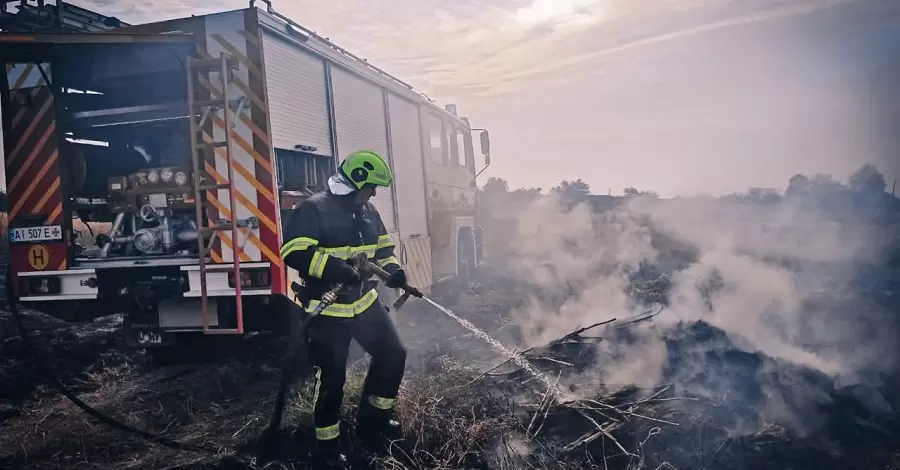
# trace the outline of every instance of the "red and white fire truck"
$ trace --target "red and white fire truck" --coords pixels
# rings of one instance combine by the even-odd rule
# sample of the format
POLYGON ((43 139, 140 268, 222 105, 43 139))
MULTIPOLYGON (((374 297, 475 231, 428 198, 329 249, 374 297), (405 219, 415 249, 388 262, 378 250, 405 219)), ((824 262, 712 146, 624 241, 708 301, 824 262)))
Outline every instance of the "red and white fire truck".
POLYGON ((234 334, 283 328, 271 305, 297 275, 280 260, 281 229, 292 208, 324 185, 342 156, 359 149, 373 149, 388 157, 395 175, 394 187, 378 194, 374 201, 395 241, 413 284, 426 292, 445 281, 467 281, 482 259, 481 236, 475 219, 477 167, 490 164, 488 132, 479 128, 478 158, 469 121, 457 115, 453 104, 442 109, 404 82, 267 7, 263 10, 250 3, 250 8, 87 33, 0 33, 0 54, 8 78, 2 82, 2 113, 7 186, 11 274, 20 302, 41 304, 52 311, 103 313, 127 312, 125 329, 132 345, 165 345, 179 333, 234 334))

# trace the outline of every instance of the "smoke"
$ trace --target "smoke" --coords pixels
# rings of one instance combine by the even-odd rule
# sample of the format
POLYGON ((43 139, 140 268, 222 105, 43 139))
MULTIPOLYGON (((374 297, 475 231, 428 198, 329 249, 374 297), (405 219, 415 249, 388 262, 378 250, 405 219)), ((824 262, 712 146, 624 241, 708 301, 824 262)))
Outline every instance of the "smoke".
MULTIPOLYGON (((684 392, 719 400, 736 390, 761 389, 763 398, 756 404, 751 424, 773 419, 801 434, 817 424, 814 408, 828 400, 828 387, 873 384, 878 374, 892 369, 897 359, 895 319, 884 307, 869 299, 857 280, 883 256, 882 230, 851 213, 836 214, 802 200, 786 198, 778 204, 764 205, 737 199, 696 198, 668 200, 634 197, 612 211, 597 214, 585 203, 566 210, 555 197, 541 197, 523 211, 517 222, 510 267, 520 278, 535 286, 533 298, 513 314, 523 333, 525 346, 541 345, 582 327, 614 318, 623 319, 645 312, 649 306, 634 295, 635 280, 661 278, 667 287, 667 308, 649 324, 632 331, 631 336, 601 343, 599 376, 593 379, 611 389, 631 385, 646 387, 672 381, 684 392), (740 354, 751 366, 742 374, 721 365, 723 355, 740 354), (704 324, 719 335, 704 339, 684 333, 686 328, 704 324), (825 386, 802 374, 811 370, 834 382, 825 386)), ((756 432, 747 422, 734 421, 731 432, 756 432)))

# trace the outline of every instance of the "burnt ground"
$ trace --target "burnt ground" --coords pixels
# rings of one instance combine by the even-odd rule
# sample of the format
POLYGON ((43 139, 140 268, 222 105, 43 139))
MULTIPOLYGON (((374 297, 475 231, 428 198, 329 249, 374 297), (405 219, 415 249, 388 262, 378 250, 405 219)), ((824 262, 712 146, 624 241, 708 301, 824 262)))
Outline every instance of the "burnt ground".
MULTIPOLYGON (((892 389, 840 388, 819 373, 740 350, 719 331, 703 323, 686 324, 666 334, 669 358, 665 379, 682 384, 679 388, 665 382, 649 389, 609 389, 605 383, 590 383, 591 370, 615 368, 615 358, 598 346, 605 341, 629 342, 632 328, 652 328, 652 321, 619 329, 606 326, 525 353, 532 364, 554 379, 576 381, 582 397, 576 400, 549 401, 546 392, 517 367, 506 366, 483 373, 501 362, 489 347, 447 317, 412 300, 397 315, 397 324, 411 352, 400 408, 408 436, 382 468, 481 468, 900 469, 900 412, 900 395, 892 389), (786 394, 786 405, 816 419, 805 435, 755 412, 773 390, 804 389, 804 395, 786 394), (746 386, 737 389, 721 384, 720 377, 739 377, 746 386), (692 383, 707 392, 699 396, 683 385, 692 383), (702 359, 709 367, 699 371, 691 365, 702 359), (749 429, 738 433, 736 422, 749 429)), ((111 316, 75 326, 23 307, 22 313, 40 351, 35 356, 25 346, 6 312, 0 315, 0 469, 114 468, 227 469, 250 468, 308 468, 311 388, 308 381, 298 386, 286 411, 284 430, 269 447, 259 446, 258 437, 268 421, 279 377, 278 364, 284 341, 261 335, 243 340, 192 344, 193 350, 174 364, 161 364, 144 352, 125 348, 120 340, 121 317, 111 316), (181 441, 212 448, 213 454, 169 450, 110 428, 90 418, 53 390, 38 373, 41 360, 87 404, 128 424, 181 441)), ((506 314, 521 303, 529 287, 495 277, 449 303, 453 309, 508 345, 518 335, 506 314)), ((348 375, 345 421, 351 425, 367 359, 358 356, 348 375)), ((344 437, 349 453, 355 444, 344 437)))

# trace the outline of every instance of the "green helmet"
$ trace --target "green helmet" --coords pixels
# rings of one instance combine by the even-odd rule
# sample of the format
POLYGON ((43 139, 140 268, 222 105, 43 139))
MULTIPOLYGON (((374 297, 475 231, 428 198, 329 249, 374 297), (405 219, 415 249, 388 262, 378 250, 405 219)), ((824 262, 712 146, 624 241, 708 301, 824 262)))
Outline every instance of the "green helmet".
POLYGON ((351 153, 341 164, 339 168, 340 173, 346 178, 358 189, 360 189, 367 184, 379 186, 388 187, 392 181, 392 173, 388 164, 384 158, 376 152, 367 150, 362 150, 351 153))

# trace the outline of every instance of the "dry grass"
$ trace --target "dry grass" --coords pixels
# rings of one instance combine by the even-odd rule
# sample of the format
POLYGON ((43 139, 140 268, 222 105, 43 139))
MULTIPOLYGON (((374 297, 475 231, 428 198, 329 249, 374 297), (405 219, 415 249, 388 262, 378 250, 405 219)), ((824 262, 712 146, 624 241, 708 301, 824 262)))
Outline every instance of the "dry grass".
MULTIPOLYGON (((772 428, 744 444, 711 432, 719 404, 673 396, 668 389, 606 391, 602 383, 579 382, 577 399, 554 397, 517 367, 485 372, 444 355, 431 358, 424 373, 408 376, 402 387, 398 412, 405 425, 405 440, 398 442, 381 467, 394 469, 523 468, 569 469, 584 468, 624 469, 687 468, 666 463, 666 458, 706 452, 707 468, 752 468, 715 463, 742 461, 743 452, 776 446, 776 455, 791 450, 788 437, 772 428), (696 445, 672 448, 668 443, 697 441, 696 445), (673 432, 689 438, 672 441, 673 432)), ((219 449, 215 455, 173 451, 141 441, 97 423, 60 396, 43 389, 34 394, 18 415, 5 421, 0 436, 0 467, 29 469, 110 468, 131 469, 154 468, 208 469, 245 468, 307 469, 307 449, 311 442, 311 380, 299 385, 292 395, 283 426, 296 431, 287 450, 264 462, 258 457, 257 438, 267 424, 278 379, 273 358, 233 351, 241 360, 225 360, 203 365, 161 368, 146 362, 142 355, 108 355, 68 382, 85 402, 131 425, 184 442, 219 449)), ((368 361, 362 359, 349 368, 343 417, 347 429, 351 430, 368 361)), ((526 353, 531 361, 554 379, 564 375, 564 357, 544 347, 526 353)), ((897 470, 898 454, 887 470, 897 470)))
MULTIPOLYGON (((573 334, 521 354, 553 381, 577 386, 579 397, 555 396, 518 366, 507 364, 489 371, 460 360, 460 350, 479 348, 481 344, 464 335, 465 341, 427 357, 421 371, 410 372, 403 383, 398 409, 406 434, 381 465, 389 469, 527 468, 556 469, 599 468, 606 469, 711 468, 742 470, 753 468, 880 468, 900 470, 900 455, 878 455, 886 449, 894 452, 897 434, 886 421, 850 410, 832 427, 838 431, 810 443, 797 440, 773 425, 756 435, 732 438, 720 419, 753 405, 678 396, 664 386, 650 390, 629 389, 610 391, 594 371, 617 364, 600 360, 592 336, 606 336, 595 329, 582 335, 573 334), (846 440, 865 444, 857 448, 847 445, 846 440), (847 454, 838 458, 828 454, 839 451, 847 454)), ((97 423, 54 392, 41 388, 22 403, 18 414, 0 422, 0 467, 24 469, 119 468, 124 470, 144 468, 217 469, 248 468, 294 469, 307 468, 311 433, 312 385, 309 380, 294 389, 282 427, 296 431, 264 461, 257 440, 267 423, 278 382, 278 349, 266 341, 228 349, 230 359, 189 366, 160 368, 138 353, 125 353, 101 337, 93 338, 102 354, 94 353, 87 369, 64 378, 84 401, 104 412, 134 426, 184 442, 217 449, 212 455, 175 451, 150 444, 97 423)), ((459 309, 486 323, 489 316, 502 310, 519 286, 482 286, 474 297, 461 299, 459 309)), ((363 359, 351 365, 345 390, 344 429, 352 429, 367 362, 363 359)), ((427 341, 426 331, 448 333, 450 326, 434 327, 441 318, 402 312, 427 324, 422 331, 405 330, 403 336, 427 341)), ((47 341, 57 356, 65 348, 71 356, 89 339, 72 335, 47 341)), ((731 362, 729 370, 736 374, 744 365, 731 362)), ((405 328, 410 325, 404 317, 397 321, 405 328)), ((696 344, 697 338, 679 339, 696 344)))
POLYGON ((504 434, 515 432, 518 424, 508 404, 498 399, 487 384, 478 382, 480 371, 445 357, 433 359, 429 373, 412 377, 403 385, 398 411, 405 428, 405 442, 394 449, 393 456, 386 462, 394 468, 438 468, 443 469, 464 468, 468 464, 483 461, 486 454, 490 453, 504 434))
MULTIPOLYGON (((259 430, 266 421, 275 372, 249 363, 232 363, 178 370, 157 370, 129 361, 115 366, 88 371, 71 382, 85 403, 127 424, 185 442, 224 449, 233 448, 242 444, 251 433, 259 430)), ((82 468, 164 468, 207 461, 217 461, 219 456, 200 456, 158 448, 97 423, 61 396, 42 389, 18 416, 4 423, 8 432, 0 436, 3 457, 26 468, 62 468, 76 463, 82 468)))
MULTIPOLYGON (((0 466, 35 469, 80 468, 225 468, 224 458, 251 468, 261 464, 250 453, 268 422, 279 372, 271 367, 256 361, 240 362, 230 361, 200 367, 194 366, 161 370, 132 358, 121 363, 88 371, 70 382, 74 391, 89 405, 130 425, 186 443, 222 449, 218 456, 176 451, 146 443, 97 423, 65 399, 49 390, 40 389, 19 415, 6 421, 0 437, 0 466)), ((444 371, 437 375, 413 377, 404 385, 398 411, 405 422, 409 444, 398 447, 397 459, 388 459, 404 468, 455 468, 469 456, 482 453, 484 443, 496 438, 511 425, 502 418, 491 417, 498 410, 486 401, 477 387, 460 387, 452 391, 450 385, 477 378, 478 371, 446 362, 444 371)), ((294 440, 302 448, 310 443, 302 442, 311 429, 312 380, 297 386, 282 427, 297 430, 294 440)), ((349 369, 343 415, 345 423, 352 427, 367 364, 361 361, 349 369)), ((271 468, 305 468, 306 455, 290 455, 292 461, 267 462, 271 468)))

